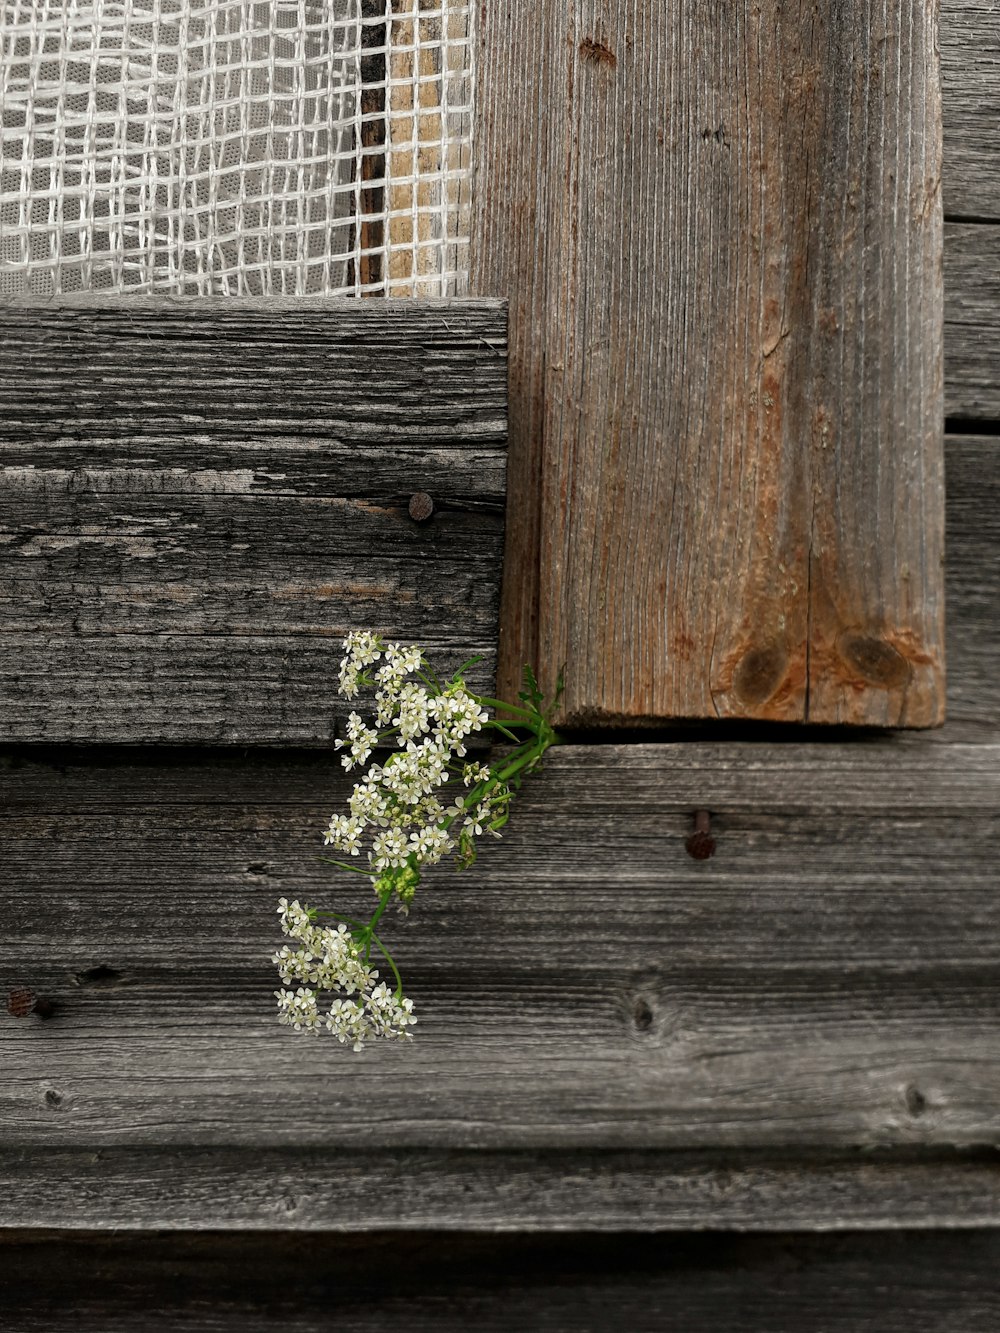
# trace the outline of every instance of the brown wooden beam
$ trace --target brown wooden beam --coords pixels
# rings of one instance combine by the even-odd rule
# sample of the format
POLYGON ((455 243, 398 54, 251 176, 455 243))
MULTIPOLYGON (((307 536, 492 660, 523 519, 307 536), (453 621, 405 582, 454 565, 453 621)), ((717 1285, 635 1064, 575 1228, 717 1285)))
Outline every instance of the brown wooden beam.
POLYGON ((524 660, 536 662, 547 686, 567 663, 566 721, 588 725, 721 716, 912 726, 935 725, 943 716, 941 257, 940 130, 935 5, 740 3, 721 14, 626 0, 485 7, 480 25, 473 288, 511 300, 511 445, 510 516, 501 626, 501 689, 512 689, 524 660))

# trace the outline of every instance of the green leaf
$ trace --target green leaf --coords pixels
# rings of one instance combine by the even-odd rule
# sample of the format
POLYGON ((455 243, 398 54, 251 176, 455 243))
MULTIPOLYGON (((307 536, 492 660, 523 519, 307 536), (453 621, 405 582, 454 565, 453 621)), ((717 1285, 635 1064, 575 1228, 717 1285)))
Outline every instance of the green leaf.
POLYGON ((564 662, 560 667, 558 672, 555 690, 549 712, 554 711, 565 690, 565 675, 566 665, 564 662))
POLYGON ((469 659, 459 667, 452 678, 452 683, 458 683, 464 674, 464 672, 484 659, 484 654, 479 654, 469 659))
POLYGON ((502 724, 495 719, 485 723, 485 726, 493 728, 502 733, 507 739, 516 744, 518 743, 518 737, 502 724))
POLYGON ((536 712, 543 700, 543 696, 540 690, 534 673, 530 665, 525 664, 522 672, 526 690, 518 692, 518 698, 536 712))

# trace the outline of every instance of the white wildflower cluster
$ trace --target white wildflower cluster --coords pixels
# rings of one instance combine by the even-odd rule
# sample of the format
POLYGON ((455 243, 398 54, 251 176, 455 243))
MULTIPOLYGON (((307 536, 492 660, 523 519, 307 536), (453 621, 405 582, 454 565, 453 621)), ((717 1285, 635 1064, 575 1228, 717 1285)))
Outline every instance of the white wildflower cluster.
POLYGON ((476 857, 475 840, 487 833, 497 838, 507 820, 512 791, 558 738, 548 719, 561 691, 561 682, 548 713, 540 712, 542 697, 530 669, 525 668, 526 692, 518 695, 525 707, 502 704, 532 736, 506 757, 500 773, 481 762, 466 760, 468 738, 491 725, 516 741, 504 724, 490 721, 483 703, 466 689, 461 669, 443 685, 435 678, 418 647, 385 642, 369 630, 348 634, 338 676, 341 696, 354 700, 363 687, 374 692, 374 724, 369 726, 357 712, 350 712, 343 737, 335 742, 345 771, 368 765, 355 783, 346 811, 331 816, 323 841, 362 864, 332 863, 368 877, 379 903, 367 925, 346 919, 334 927, 317 924, 319 913, 283 898, 278 905, 283 932, 294 940, 273 955, 284 987, 276 992, 280 1021, 300 1032, 319 1032, 323 1026, 358 1052, 372 1036, 411 1039, 412 1004, 403 994, 398 968, 374 929, 393 896, 405 914, 420 882, 422 871, 454 853, 460 867, 471 865, 476 857), (398 984, 393 991, 368 962, 373 945, 385 957, 398 984), (378 748, 390 751, 382 763, 369 763, 378 748))
MULTIPOLYGON (((483 799, 466 812, 463 795, 446 809, 436 793, 455 776, 455 760, 467 755, 466 740, 488 722, 487 713, 458 677, 440 689, 423 674, 424 659, 419 647, 385 643, 378 635, 365 631, 348 634, 340 670, 340 693, 352 699, 363 685, 374 687, 376 728, 369 728, 355 711, 348 716, 346 738, 334 742, 346 771, 366 763, 377 744, 394 738, 399 748, 382 764, 371 764, 355 787, 349 803, 350 814, 333 814, 324 835, 326 843, 355 858, 361 855, 364 839, 369 837, 368 863, 376 893, 384 892, 386 873, 436 864, 457 848, 469 860, 468 839, 489 830, 495 836, 509 793, 484 764, 466 764, 461 772, 467 787, 473 782, 483 787, 483 799), (458 840, 448 831, 459 816, 458 840), (410 679, 417 672, 428 684, 410 679)), ((420 875, 396 875, 394 887, 405 910, 420 875)))
POLYGON ((285 987, 274 992, 278 1003, 279 1021, 299 1032, 318 1033, 323 1025, 343 1043, 351 1044, 355 1051, 361 1051, 365 1040, 374 1037, 413 1039, 407 1029, 418 1021, 412 1014, 412 1001, 390 991, 384 983, 378 982, 379 972, 368 965, 345 923, 332 928, 315 924, 312 912, 297 902, 281 898, 278 907, 283 934, 296 941, 296 947, 284 946, 272 957, 285 987), (325 1015, 321 1015, 318 992, 343 992, 330 1005, 325 1015))

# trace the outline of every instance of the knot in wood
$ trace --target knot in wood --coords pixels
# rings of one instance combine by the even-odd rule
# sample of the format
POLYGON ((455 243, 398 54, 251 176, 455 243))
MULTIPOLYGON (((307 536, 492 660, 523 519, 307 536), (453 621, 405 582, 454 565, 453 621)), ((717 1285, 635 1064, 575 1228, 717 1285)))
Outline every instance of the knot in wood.
POLYGON ((613 70, 617 65, 617 58, 613 50, 604 41, 588 36, 579 43, 579 52, 584 61, 592 62, 613 70))
POLYGON ((910 680, 911 668, 905 657, 891 644, 877 635, 857 633, 842 636, 839 646, 842 658, 868 685, 887 690, 903 688, 910 680))
POLYGON ((788 664, 787 653, 782 643, 775 642, 748 650, 737 665, 733 678, 733 691, 740 702, 747 706, 763 705, 776 692, 782 681, 788 664))

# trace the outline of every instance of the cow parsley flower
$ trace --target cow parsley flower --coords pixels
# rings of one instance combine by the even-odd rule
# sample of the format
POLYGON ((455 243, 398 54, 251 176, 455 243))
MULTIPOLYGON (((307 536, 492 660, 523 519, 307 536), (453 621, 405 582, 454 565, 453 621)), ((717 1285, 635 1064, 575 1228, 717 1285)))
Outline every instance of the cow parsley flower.
POLYGON ((356 631, 348 634, 343 645, 346 653, 340 664, 339 684, 341 696, 349 699, 357 696, 365 668, 380 659, 382 650, 379 637, 368 631, 356 631))
POLYGON ((281 989, 275 992, 279 1009, 279 1021, 294 1028, 298 1032, 319 1033, 319 1019, 315 993, 309 989, 301 986, 296 990, 281 989))
POLYGON ((298 1032, 316 1034, 323 1027, 357 1052, 374 1037, 410 1040, 415 1020, 412 1001, 404 996, 398 967, 375 929, 391 900, 406 914, 426 869, 454 854, 459 869, 476 860, 475 840, 487 833, 499 838, 513 793, 525 774, 536 768, 546 749, 560 740, 549 720, 561 694, 561 675, 553 702, 546 709, 531 670, 525 667, 525 689, 517 706, 477 696, 467 689, 463 672, 478 659, 465 663, 444 685, 432 674, 419 647, 388 643, 372 631, 354 631, 345 637, 339 675, 339 694, 350 701, 364 688, 374 690, 374 727, 352 710, 336 747, 347 772, 367 764, 377 749, 394 739, 397 747, 380 763, 370 763, 349 797, 348 812, 331 815, 323 841, 355 859, 366 858, 368 868, 333 861, 343 869, 366 875, 379 903, 367 923, 282 898, 278 905, 281 929, 292 941, 272 955, 284 987, 276 991, 279 1021, 298 1032), (515 742, 512 726, 529 734, 497 766, 465 761, 467 740, 476 732, 493 729, 515 742), (373 948, 386 960, 397 984, 392 991, 370 962, 373 948), (513 715, 508 723, 489 719, 489 706, 513 715))

